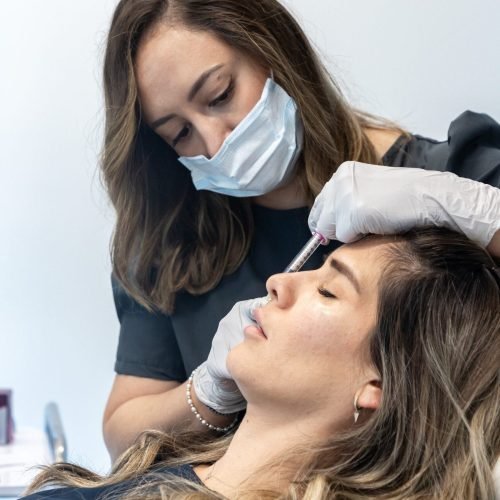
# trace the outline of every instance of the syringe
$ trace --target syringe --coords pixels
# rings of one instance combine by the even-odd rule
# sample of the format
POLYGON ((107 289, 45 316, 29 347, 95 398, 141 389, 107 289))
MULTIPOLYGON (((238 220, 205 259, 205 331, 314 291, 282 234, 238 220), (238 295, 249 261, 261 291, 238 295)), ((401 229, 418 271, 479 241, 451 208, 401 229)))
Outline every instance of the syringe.
MULTIPOLYGON (((320 234, 316 232, 313 235, 299 252, 290 263, 283 272, 286 273, 296 272, 300 270, 307 261, 318 247, 322 244, 328 243, 328 239, 327 239, 320 234)), ((263 306, 270 302, 272 299, 271 295, 268 294, 265 299, 261 306, 263 306)))
POLYGON ((329 241, 319 233, 315 232, 313 235, 300 251, 286 268, 284 271, 286 273, 295 272, 299 271, 311 256, 318 247, 322 244, 325 244, 329 241))

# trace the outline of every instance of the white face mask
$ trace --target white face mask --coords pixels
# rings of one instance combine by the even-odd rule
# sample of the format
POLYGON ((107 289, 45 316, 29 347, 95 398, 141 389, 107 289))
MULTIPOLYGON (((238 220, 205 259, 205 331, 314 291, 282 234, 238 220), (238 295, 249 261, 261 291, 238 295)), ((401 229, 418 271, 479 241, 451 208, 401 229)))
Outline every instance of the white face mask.
POLYGON ((266 82, 260 99, 249 113, 237 126, 226 139, 216 154, 210 160, 202 155, 191 157, 178 157, 179 161, 190 171, 194 185, 197 190, 208 190, 222 194, 238 197, 258 196, 269 192, 283 184, 290 178, 297 158, 301 150, 303 141, 303 126, 294 100, 277 84, 270 77, 266 82))

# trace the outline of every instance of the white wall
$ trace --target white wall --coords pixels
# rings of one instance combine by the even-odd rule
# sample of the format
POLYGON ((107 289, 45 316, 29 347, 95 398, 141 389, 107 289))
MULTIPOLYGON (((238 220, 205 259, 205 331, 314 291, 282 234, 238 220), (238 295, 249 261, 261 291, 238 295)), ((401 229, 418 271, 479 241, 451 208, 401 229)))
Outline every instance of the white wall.
MULTIPOLYGON (((108 244, 114 218, 98 181, 97 160, 102 128, 100 69, 105 31, 116 0, 26 0, 22 2, 0 0, 1 24, 0 37, 0 386, 15 389, 15 409, 18 425, 41 425, 43 404, 52 399, 59 403, 69 442, 71 459, 105 472, 108 463, 100 431, 101 414, 112 379, 118 328, 110 289, 108 244)), ((392 0, 366 1, 344 0, 290 0, 286 2, 298 16, 354 102, 363 108, 395 120, 421 134, 445 138, 449 122, 466 108, 488 112, 500 120, 499 1, 493 0, 444 2, 425 0, 392 0)))
POLYGON ((398 121, 412 131, 445 140, 449 122, 466 109, 487 112, 500 120, 500 33, 497 26, 500 15, 500 3, 496 0, 481 0, 473 4, 469 1, 395 0, 362 1, 358 0, 285 0, 287 5, 296 13, 322 53, 328 59, 331 72, 342 81, 353 102, 364 109, 398 121))
POLYGON ((102 192, 96 165, 101 129, 100 63, 105 32, 115 1, 91 0, 80 1, 54 0, 0 1, 2 27, 0 31, 0 96, 1 101, 0 142, 0 386, 14 388, 16 421, 18 425, 42 425, 44 404, 50 400, 58 401, 66 430, 72 459, 105 471, 109 463, 101 437, 101 414, 112 379, 117 327, 109 281, 110 270, 108 244, 114 216, 102 192))

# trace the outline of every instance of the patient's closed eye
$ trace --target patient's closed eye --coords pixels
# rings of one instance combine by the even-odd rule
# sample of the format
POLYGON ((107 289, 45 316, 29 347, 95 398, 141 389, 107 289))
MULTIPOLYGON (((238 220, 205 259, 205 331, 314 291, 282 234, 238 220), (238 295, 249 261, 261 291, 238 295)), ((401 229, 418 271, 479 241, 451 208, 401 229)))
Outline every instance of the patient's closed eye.
POLYGON ((321 295, 328 298, 336 298, 336 296, 332 293, 324 288, 321 287, 317 289, 320 294, 321 295))

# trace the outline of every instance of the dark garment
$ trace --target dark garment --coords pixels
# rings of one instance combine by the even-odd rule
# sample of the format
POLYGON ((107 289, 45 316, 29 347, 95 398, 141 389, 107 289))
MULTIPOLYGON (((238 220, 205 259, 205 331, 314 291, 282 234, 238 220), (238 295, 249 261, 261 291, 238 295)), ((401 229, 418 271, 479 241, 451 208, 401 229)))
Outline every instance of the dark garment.
MULTIPOLYGON (((176 309, 174 315, 152 314, 129 298, 117 282, 113 279, 113 290, 116 307, 121 326, 117 357, 115 369, 117 373, 166 380, 185 381, 192 370, 207 358, 212 340, 220 320, 237 301, 266 295, 265 281, 271 275, 282 271, 310 237, 310 232, 307 225, 308 209, 274 210, 255 205, 253 209, 255 220, 255 233, 249 255, 237 271, 223 279, 217 287, 199 297, 180 292, 176 300, 176 309)), ((426 168, 430 170, 449 171, 461 176, 500 187, 500 125, 488 116, 467 111, 450 124, 447 141, 440 142, 419 136, 400 137, 383 158, 382 164, 390 166, 426 168)), ((314 269, 321 265, 325 256, 339 246, 339 242, 332 242, 326 247, 320 247, 303 269, 314 269)))
MULTIPOLYGON (((133 488, 144 483, 147 476, 143 473, 140 477, 110 486, 88 488, 72 487, 66 487, 47 490, 35 493, 23 498, 25 500, 98 500, 105 497, 111 499, 119 499, 133 488)), ((166 467, 154 469, 156 479, 159 474, 178 476, 190 480, 195 483, 202 484, 200 480, 193 470, 192 465, 184 465, 176 467, 166 467)))
POLYGON ((410 139, 401 136, 383 158, 383 165, 403 167, 412 167, 442 171, 450 171, 461 177, 473 179, 500 188, 500 125, 487 115, 466 111, 450 124, 448 135, 448 140, 440 142, 414 134, 410 139))

